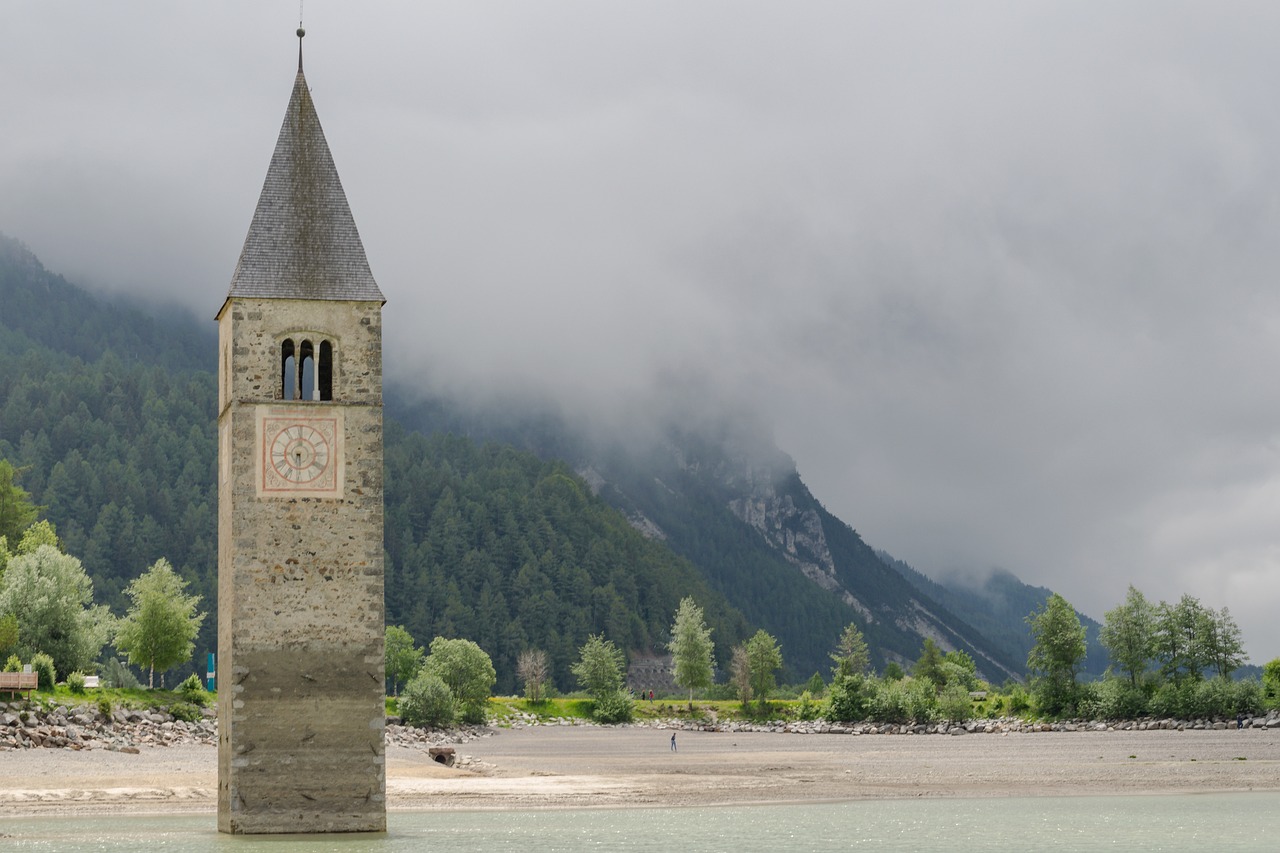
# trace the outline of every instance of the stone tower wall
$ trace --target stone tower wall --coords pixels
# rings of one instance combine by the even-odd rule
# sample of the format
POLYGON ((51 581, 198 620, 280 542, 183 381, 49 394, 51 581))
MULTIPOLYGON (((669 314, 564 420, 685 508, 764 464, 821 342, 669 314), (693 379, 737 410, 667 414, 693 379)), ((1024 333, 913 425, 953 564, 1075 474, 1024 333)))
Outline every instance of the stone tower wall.
POLYGON ((220 315, 219 508, 219 828, 225 832, 375 831, 385 829, 384 693, 383 502, 380 303, 231 298, 220 315), (264 426, 272 418, 288 421, 317 418, 333 425, 332 444, 338 476, 320 492, 270 491, 264 487, 264 426), (333 402, 282 401, 280 344, 286 338, 333 342, 333 402))

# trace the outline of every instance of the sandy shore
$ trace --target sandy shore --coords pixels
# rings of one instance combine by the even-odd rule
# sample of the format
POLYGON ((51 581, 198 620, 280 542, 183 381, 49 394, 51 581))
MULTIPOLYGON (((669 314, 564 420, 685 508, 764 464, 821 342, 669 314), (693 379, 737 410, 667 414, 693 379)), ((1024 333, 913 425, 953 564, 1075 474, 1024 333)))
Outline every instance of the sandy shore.
MULTIPOLYGON (((392 746, 387 753, 388 806, 398 810, 577 807, 627 807, 892 798, 1190 793, 1259 790, 1280 791, 1280 730, 1107 732, 893 736, 808 735, 679 732, 675 754, 669 750, 670 731, 643 728, 539 727, 510 730, 456 747, 475 761, 470 769, 444 768, 421 751, 392 746)), ((208 746, 146 747, 138 754, 42 749, 0 751, 0 815, 112 813, 209 812, 216 810, 216 750, 208 746)))

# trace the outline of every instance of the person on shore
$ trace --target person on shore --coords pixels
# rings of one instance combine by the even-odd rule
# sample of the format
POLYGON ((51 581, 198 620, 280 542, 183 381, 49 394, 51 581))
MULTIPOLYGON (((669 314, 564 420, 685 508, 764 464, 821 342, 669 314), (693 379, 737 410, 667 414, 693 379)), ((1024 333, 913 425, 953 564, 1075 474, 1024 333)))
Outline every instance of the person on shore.
POLYGON ((670 751, 674 752, 678 751, 676 741, 676 734, 674 731, 671 736, 670 743, 670 751))

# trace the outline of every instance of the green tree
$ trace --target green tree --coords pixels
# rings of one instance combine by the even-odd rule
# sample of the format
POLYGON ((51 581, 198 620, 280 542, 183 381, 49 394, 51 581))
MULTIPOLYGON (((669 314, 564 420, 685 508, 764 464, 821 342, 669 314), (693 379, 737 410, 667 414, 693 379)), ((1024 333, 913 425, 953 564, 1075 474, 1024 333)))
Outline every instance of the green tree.
POLYGON ((20 534, 34 522, 41 508, 34 505, 25 489, 17 484, 16 479, 21 472, 5 459, 0 459, 0 540, 6 540, 10 543, 17 542, 20 534))
POLYGON ((1280 658, 1274 658, 1262 667, 1262 685, 1266 701, 1270 703, 1280 702, 1280 658))
POLYGON ((207 614, 197 611, 201 596, 186 594, 186 582, 176 574, 167 559, 161 558, 127 586, 126 593, 132 602, 125 617, 119 621, 114 644, 117 650, 126 655, 132 664, 149 669, 148 687, 154 687, 154 676, 157 669, 163 671, 190 660, 194 649, 194 641, 207 614))
POLYGON ((744 706, 750 702, 752 697, 750 662, 745 644, 739 644, 732 649, 730 670, 732 683, 737 691, 738 697, 744 706))
POLYGON ((62 545, 57 535, 54 525, 47 520, 42 520, 33 524, 24 531, 19 541, 16 554, 30 554, 43 545, 49 545, 61 551, 62 545))
POLYGON ((1177 683, 1200 680, 1204 669, 1211 663, 1210 636, 1213 630, 1213 615, 1197 598, 1185 593, 1176 604, 1172 605, 1162 601, 1158 607, 1154 635, 1154 651, 1156 659, 1161 663, 1161 675, 1177 683))
POLYGON ((430 643, 429 652, 421 671, 436 676, 449 688, 460 708, 464 722, 475 723, 483 722, 485 718, 485 706, 497 677, 490 657, 475 643, 468 640, 437 637, 430 643))
POLYGON ((865 719, 867 713, 869 697, 874 693, 874 684, 863 675, 859 674, 835 675, 830 688, 826 716, 833 721, 856 721, 865 719))
POLYGON ((625 659, 622 652, 612 641, 604 639, 603 635, 590 635, 579 651, 579 659, 570 669, 582 688, 594 699, 598 700, 602 697, 616 692, 622 688, 625 659))
POLYGON ((8 538, 0 535, 0 578, 2 578, 5 566, 13 556, 23 554, 31 554, 42 545, 49 545, 60 551, 63 550, 52 523, 46 520, 42 520, 33 524, 26 529, 17 540, 16 548, 11 550, 8 538))
POLYGON ((522 650, 517 657, 517 674, 525 686, 525 695, 528 700, 535 703, 542 701, 543 697, 543 687, 548 677, 549 671, 549 661, 547 653, 540 649, 531 648, 522 650))
POLYGON ((680 601, 672 627, 669 648, 673 656, 673 674, 676 684, 689 690, 689 707, 692 711, 694 689, 706 689, 712 683, 714 646, 710 629, 706 627, 702 608, 698 607, 692 597, 685 597, 680 601))
POLYGON ((419 726, 442 727, 452 724, 456 716, 455 698, 449 688, 438 676, 421 670, 406 685, 403 695, 398 698, 396 707, 403 720, 410 725, 419 726))
POLYGON ((940 689, 946 682, 946 673, 943 665, 945 660, 942 652, 933 639, 925 637, 920 656, 913 666, 912 673, 916 678, 925 680, 931 683, 935 689, 940 689))
POLYGON ((826 690, 826 684, 820 672, 815 672, 810 678, 805 687, 806 691, 815 697, 821 697, 826 690))
POLYGON ((579 660, 570 668, 580 685, 592 697, 594 704, 594 716, 602 722, 620 722, 632 718, 633 704, 630 694, 623 688, 624 656, 612 641, 606 640, 601 635, 591 635, 580 649, 579 660))
POLYGON ((1208 633, 1206 640, 1205 656, 1208 662, 1217 672, 1219 678, 1226 679, 1247 660, 1243 645, 1242 632, 1229 612, 1228 608, 1224 606, 1220 611, 1209 610, 1208 633))
POLYGON ((855 623, 850 623, 843 631, 837 643, 836 649, 830 656, 835 664, 832 671, 833 679, 841 676, 864 675, 870 667, 870 657, 869 650, 862 633, 855 623))
POLYGON ((761 628, 745 643, 745 648, 751 691, 755 699, 763 704, 776 684, 774 672, 782 666, 783 660, 780 648, 775 638, 761 628))
POLYGON ((1059 715, 1074 710, 1077 695, 1076 680, 1079 668, 1086 655, 1085 630, 1072 606, 1060 594, 1052 593, 1043 608, 1027 617, 1033 640, 1027 663, 1040 711, 1052 715, 1059 715))
POLYGON ((19 630, 17 618, 14 614, 10 613, 0 617, 0 658, 5 656, 18 645, 19 630))
POLYGON ((85 669, 95 660, 112 631, 114 621, 106 607, 92 605, 92 583, 78 559, 60 552, 52 546, 42 545, 33 552, 12 557, 0 585, 0 613, 11 613, 17 617, 19 627, 18 654, 28 661, 36 652, 44 652, 53 658, 57 672, 63 675, 72 671, 85 669))
POLYGON ((946 653, 943 657, 942 669, 945 676, 944 687, 952 685, 961 685, 966 692, 977 690, 979 686, 976 663, 969 654, 962 650, 957 649, 946 653))
POLYGON ((1153 656, 1156 609, 1137 588, 1130 584, 1124 603, 1106 613, 1099 634, 1099 640, 1110 656, 1112 667, 1128 675, 1131 687, 1137 687, 1153 656))
POLYGON ((385 632, 385 677, 391 682, 393 696, 399 696, 399 686, 412 680, 422 666, 425 653, 423 649, 416 647, 414 637, 401 625, 399 626, 387 626, 385 632))

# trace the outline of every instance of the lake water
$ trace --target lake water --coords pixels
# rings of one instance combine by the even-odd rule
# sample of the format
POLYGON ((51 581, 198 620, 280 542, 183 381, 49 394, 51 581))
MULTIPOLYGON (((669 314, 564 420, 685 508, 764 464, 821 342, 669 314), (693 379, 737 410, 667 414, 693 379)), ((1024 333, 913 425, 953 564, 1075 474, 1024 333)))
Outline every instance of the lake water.
POLYGON ((388 815, 389 832, 371 836, 228 836, 217 834, 213 815, 151 817, 25 818, 0 821, 0 849, 28 851, 164 851, 233 853, 291 853, 298 851, 394 853, 432 849, 458 853, 574 851, 723 851, 729 853, 868 850, 953 851, 988 850, 1051 851, 1275 851, 1280 843, 1280 793, 1241 793, 1197 795, 949 800, 937 799, 870 801, 824 804, 582 810, 394 812, 388 815))

